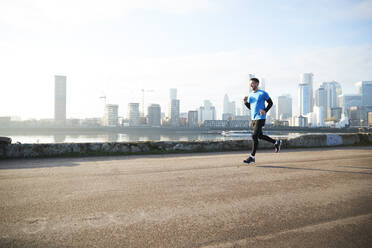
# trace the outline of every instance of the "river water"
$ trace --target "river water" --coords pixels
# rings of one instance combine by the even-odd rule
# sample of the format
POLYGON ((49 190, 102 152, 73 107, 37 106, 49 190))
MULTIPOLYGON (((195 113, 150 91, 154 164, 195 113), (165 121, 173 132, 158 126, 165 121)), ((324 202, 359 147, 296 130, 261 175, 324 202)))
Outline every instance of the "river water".
MULTIPOLYGON (((31 134, 11 135, 0 134, 2 136, 10 137, 12 139, 12 143, 20 142, 21 143, 68 143, 113 142, 124 142, 147 141, 192 141, 196 140, 207 141, 239 140, 246 139, 251 139, 250 135, 234 136, 225 137, 219 133, 177 133, 155 134, 137 134, 115 133, 100 133, 94 134, 91 133, 87 134, 49 134, 41 135, 39 134, 35 135, 31 134)), ((278 132, 273 131, 271 132, 264 132, 265 134, 273 137, 274 138, 288 138, 295 137, 302 134, 298 133, 278 132)))

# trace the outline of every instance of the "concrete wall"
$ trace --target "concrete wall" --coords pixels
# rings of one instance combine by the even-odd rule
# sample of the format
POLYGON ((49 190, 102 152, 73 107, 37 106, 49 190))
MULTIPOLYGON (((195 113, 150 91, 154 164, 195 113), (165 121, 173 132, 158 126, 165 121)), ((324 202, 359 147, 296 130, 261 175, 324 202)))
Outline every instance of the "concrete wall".
MULTIPOLYGON (((125 142, 103 143, 73 143, 51 144, 0 144, 0 159, 15 158, 52 157, 62 156, 66 157, 81 156, 114 155, 139 154, 181 153, 188 152, 212 152, 235 151, 250 151, 252 143, 251 140, 233 140, 231 141, 195 141, 189 142, 185 141, 161 142, 125 142)), ((313 135, 304 135, 294 138, 283 140, 282 148, 301 148, 320 147, 341 146, 364 145, 372 145, 372 133, 357 133, 355 134, 335 134, 313 135)), ((259 145, 259 149, 273 149, 272 144, 265 141, 260 141, 259 145)))

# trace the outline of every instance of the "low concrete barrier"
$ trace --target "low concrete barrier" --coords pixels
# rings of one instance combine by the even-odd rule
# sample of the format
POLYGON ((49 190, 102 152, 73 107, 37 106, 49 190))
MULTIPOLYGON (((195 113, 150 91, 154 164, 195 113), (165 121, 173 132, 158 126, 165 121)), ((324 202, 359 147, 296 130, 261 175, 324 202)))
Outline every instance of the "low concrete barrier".
MULTIPOLYGON (((0 144, 0 159, 17 158, 55 157, 60 156, 68 157, 83 156, 116 155, 143 154, 178 153, 197 152, 214 152, 251 150, 252 142, 249 138, 249 140, 210 141, 172 141, 154 142, 150 141, 146 142, 124 142, 102 143, 72 143, 50 144, 0 144)), ((304 135, 294 138, 283 140, 282 148, 299 148, 322 147, 340 146, 361 145, 372 145, 372 133, 356 133, 354 134, 335 134, 313 135, 304 135)), ((260 149, 272 149, 273 145, 265 141, 260 141, 259 146, 260 149)))

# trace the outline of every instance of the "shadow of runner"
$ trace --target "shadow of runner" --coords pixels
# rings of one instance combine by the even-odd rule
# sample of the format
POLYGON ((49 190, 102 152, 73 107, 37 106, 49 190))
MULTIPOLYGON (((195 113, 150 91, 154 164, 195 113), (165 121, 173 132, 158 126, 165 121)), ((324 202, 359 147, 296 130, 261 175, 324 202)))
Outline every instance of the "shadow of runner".
POLYGON ((313 168, 304 168, 294 167, 280 166, 262 165, 258 165, 254 167, 267 168, 284 169, 301 170, 316 171, 329 172, 340 173, 355 174, 359 174, 372 175, 372 173, 366 172, 358 172, 350 171, 332 170, 323 169, 313 168))

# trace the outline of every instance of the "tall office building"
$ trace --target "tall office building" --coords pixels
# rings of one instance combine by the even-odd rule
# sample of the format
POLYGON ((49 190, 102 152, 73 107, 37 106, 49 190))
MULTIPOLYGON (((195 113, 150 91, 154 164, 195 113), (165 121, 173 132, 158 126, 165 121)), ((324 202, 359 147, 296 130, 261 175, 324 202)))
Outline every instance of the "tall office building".
POLYGON ((358 107, 362 106, 362 96, 359 94, 343 94, 338 97, 339 106, 343 109, 342 110, 343 113, 347 113, 349 108, 353 106, 357 106, 358 107))
POLYGON ((202 122, 206 120, 216 120, 216 112, 215 108, 209 100, 205 100, 204 102, 204 106, 202 106, 199 108, 198 115, 198 119, 201 123, 202 122))
POLYGON ((281 120, 286 120, 292 117, 292 99, 290 95, 282 95, 277 98, 276 105, 276 119, 281 120))
POLYGON ((320 86, 315 92, 315 106, 317 107, 316 109, 314 108, 315 115, 317 120, 317 126, 323 126, 324 124, 324 119, 327 118, 327 93, 324 87, 320 86))
POLYGON ((129 125, 132 126, 136 126, 140 125, 140 118, 139 103, 129 103, 128 105, 128 109, 129 125))
POLYGON ((103 123, 104 126, 118 126, 118 105, 110 104, 106 104, 105 107, 105 109, 103 123))
POLYGON ((314 110, 313 113, 314 120, 312 124, 314 125, 312 126, 324 126, 324 121, 326 117, 325 114, 326 113, 325 108, 324 106, 319 106, 315 105, 313 109, 314 110))
POLYGON ((223 113, 229 113, 229 106, 230 108, 229 104, 230 104, 229 98, 227 94, 225 94, 223 102, 223 113))
POLYGON ((369 107, 372 106, 372 81, 361 81, 357 83, 356 82, 357 92, 357 93, 361 95, 361 105, 365 107, 369 107))
POLYGON ((313 73, 305 73, 301 74, 301 84, 308 84, 309 86, 309 96, 310 104, 309 102, 310 108, 310 112, 314 111, 313 110, 313 104, 314 106, 313 99, 313 73))
POLYGON ((159 104, 151 104, 148 108, 147 124, 151 126, 160 126, 161 124, 161 108, 159 104))
POLYGON ((170 100, 174 100, 177 99, 177 89, 175 88, 171 88, 170 91, 170 100))
POLYGON ((329 82, 324 82, 320 85, 325 89, 326 101, 326 106, 327 118, 330 118, 330 109, 333 108, 334 108, 339 106, 338 99, 339 97, 342 93, 341 85, 337 82, 336 81, 333 81, 329 82))
POLYGON ((227 94, 226 93, 224 97, 223 108, 223 112, 222 114, 223 118, 221 119, 225 120, 224 116, 234 117, 236 114, 236 108, 235 103, 234 101, 230 102, 227 94))
POLYGON ((59 124, 65 124, 66 120, 66 76, 55 75, 55 105, 54 118, 56 123, 59 124))
POLYGON ((180 101, 177 99, 171 99, 169 103, 169 115, 168 115, 170 120, 170 124, 173 126, 179 126, 180 108, 180 101))
POLYGON ((310 103, 311 105, 310 96, 311 98, 310 91, 310 85, 308 84, 299 84, 298 91, 299 107, 299 111, 300 115, 304 116, 310 112, 310 103))
POLYGON ((189 110, 187 119, 188 127, 198 127, 198 111, 190 111, 189 110))

